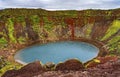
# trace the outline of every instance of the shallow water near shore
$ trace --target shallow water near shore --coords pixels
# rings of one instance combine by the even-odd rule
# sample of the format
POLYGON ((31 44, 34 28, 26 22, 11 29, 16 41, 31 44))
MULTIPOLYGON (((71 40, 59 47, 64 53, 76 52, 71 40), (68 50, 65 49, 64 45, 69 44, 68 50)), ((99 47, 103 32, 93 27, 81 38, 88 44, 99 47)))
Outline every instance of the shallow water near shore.
POLYGON ((75 41, 63 41, 59 42, 56 42, 39 45, 36 45, 25 48, 17 52, 14 57, 16 61, 22 64, 26 64, 34 61, 39 60, 44 64, 48 62, 54 62, 56 64, 60 62, 63 62, 69 59, 74 59, 74 58, 78 59, 82 62, 84 63, 96 57, 97 57, 98 53, 99 53, 99 49, 95 46, 91 44, 83 42, 75 41))

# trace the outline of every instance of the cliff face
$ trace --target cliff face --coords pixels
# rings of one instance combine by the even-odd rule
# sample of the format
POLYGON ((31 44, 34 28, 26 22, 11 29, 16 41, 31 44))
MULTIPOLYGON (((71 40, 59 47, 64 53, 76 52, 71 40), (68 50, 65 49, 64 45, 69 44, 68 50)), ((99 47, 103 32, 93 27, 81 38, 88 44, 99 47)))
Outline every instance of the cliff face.
POLYGON ((0 11, 0 46, 3 47, 7 45, 8 44, 17 44, 15 43, 23 44, 27 44, 27 43, 39 41, 43 43, 49 40, 51 41, 63 39, 72 39, 72 40, 80 38, 87 38, 95 40, 104 42, 108 47, 109 45, 109 50, 112 51, 117 50, 115 51, 120 51, 120 9, 110 10, 92 10, 74 11, 76 10, 68 11, 48 11, 41 9, 6 9, 0 11))

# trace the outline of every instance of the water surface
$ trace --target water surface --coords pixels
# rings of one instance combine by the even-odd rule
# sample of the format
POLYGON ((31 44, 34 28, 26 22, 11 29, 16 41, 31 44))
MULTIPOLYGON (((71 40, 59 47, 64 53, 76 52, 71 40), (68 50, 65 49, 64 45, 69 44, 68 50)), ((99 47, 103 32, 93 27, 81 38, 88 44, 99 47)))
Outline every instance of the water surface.
POLYGON ((48 62, 53 62, 57 64, 57 63, 62 62, 66 60, 76 58, 83 62, 84 63, 92 59, 98 55, 99 51, 99 49, 93 45, 88 43, 75 41, 63 41, 61 42, 57 42, 49 43, 41 45, 37 45, 31 46, 21 50, 15 54, 14 59, 15 57, 15 60, 23 64, 29 63, 35 61, 35 60, 39 60, 44 64, 48 62))

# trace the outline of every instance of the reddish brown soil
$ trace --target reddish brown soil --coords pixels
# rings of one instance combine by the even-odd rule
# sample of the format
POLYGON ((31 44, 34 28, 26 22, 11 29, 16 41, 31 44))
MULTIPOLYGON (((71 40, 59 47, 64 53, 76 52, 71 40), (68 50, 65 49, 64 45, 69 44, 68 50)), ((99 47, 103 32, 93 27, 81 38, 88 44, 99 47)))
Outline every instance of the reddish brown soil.
MULTIPOLYGON (((14 70, 8 71, 1 77, 120 77, 120 59, 115 60, 113 59, 111 60, 110 60, 102 64, 100 64, 94 67, 83 69, 83 67, 80 71, 79 69, 77 70, 65 70, 59 71, 61 70, 55 71, 46 71, 39 62, 35 62, 27 65, 22 68, 19 70, 14 70)), ((79 62, 74 61, 75 63, 75 64, 79 62)), ((73 67, 77 68, 79 66, 74 67, 76 66, 73 67)), ((69 61, 67 62, 70 62, 71 64, 71 61, 69 61)), ((67 61, 65 62, 63 63, 66 63, 67 61)))
POLYGON ((34 77, 32 76, 37 75, 46 71, 45 67, 44 69, 43 66, 39 63, 41 62, 37 61, 33 63, 31 63, 23 67, 19 70, 11 70, 6 72, 2 77, 34 77))
POLYGON ((65 61, 67 62, 57 64, 55 71, 56 69, 56 71, 60 70, 63 71, 68 70, 72 70, 77 71, 75 70, 80 70, 84 69, 84 67, 82 63, 78 60, 74 59, 70 59, 70 60, 65 61))

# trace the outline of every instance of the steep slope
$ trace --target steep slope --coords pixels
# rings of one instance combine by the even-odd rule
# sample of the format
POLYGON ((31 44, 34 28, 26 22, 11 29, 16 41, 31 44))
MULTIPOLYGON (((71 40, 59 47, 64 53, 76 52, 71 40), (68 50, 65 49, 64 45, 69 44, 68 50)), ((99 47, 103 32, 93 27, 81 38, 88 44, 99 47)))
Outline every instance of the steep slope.
POLYGON ((120 9, 110 10, 91 10, 93 9, 78 11, 73 10, 63 11, 48 11, 41 9, 5 9, 0 11, 0 47, 2 48, 8 45, 13 44, 11 45, 18 44, 27 44, 31 42, 35 42, 39 41, 42 43, 46 42, 47 41, 51 41, 63 39, 70 39, 74 40, 75 39, 84 38, 93 39, 99 41, 104 41, 111 51, 117 50, 118 52, 120 49, 120 45, 119 47, 120 41, 120 37, 119 39, 120 33, 120 9))

